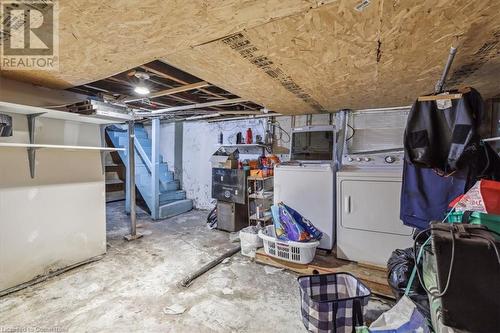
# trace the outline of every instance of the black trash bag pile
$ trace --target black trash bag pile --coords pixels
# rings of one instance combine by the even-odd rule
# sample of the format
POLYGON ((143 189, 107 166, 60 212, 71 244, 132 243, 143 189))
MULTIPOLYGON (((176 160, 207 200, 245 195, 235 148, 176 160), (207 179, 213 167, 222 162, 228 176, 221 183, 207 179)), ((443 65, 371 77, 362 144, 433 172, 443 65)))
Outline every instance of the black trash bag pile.
MULTIPOLYGON (((398 249, 393 252, 387 263, 388 275, 388 282, 393 294, 396 298, 397 301, 403 296, 415 264, 413 247, 406 249, 398 249)), ((428 297, 425 291, 421 285, 418 278, 414 278, 411 290, 408 296, 414 302, 418 309, 426 318, 430 320, 430 311, 428 297)))

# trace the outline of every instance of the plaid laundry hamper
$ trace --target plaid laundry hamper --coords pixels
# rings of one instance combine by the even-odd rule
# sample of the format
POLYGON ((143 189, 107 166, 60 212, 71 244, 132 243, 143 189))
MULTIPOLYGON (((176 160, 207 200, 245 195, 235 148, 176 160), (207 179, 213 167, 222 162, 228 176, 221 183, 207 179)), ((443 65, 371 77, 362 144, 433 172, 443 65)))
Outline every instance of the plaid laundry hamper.
POLYGON ((302 320, 306 328, 312 332, 324 333, 328 332, 339 333, 348 333, 355 332, 355 326, 363 326, 364 322, 363 315, 363 309, 367 304, 371 293, 370 289, 349 273, 334 273, 328 274, 302 276, 298 278, 301 297, 301 308, 302 320))

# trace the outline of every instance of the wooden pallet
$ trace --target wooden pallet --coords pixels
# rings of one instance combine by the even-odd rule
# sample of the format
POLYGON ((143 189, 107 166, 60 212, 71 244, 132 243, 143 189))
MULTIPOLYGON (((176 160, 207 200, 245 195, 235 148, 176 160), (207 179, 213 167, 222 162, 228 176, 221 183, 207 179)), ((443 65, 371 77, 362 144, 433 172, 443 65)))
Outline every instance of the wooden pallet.
POLYGON ((320 274, 329 273, 346 272, 355 276, 368 286, 374 294, 394 299, 394 297, 387 282, 387 272, 385 268, 366 264, 361 264, 344 260, 338 259, 332 254, 328 255, 322 255, 318 252, 314 260, 309 264, 298 264, 278 259, 267 255, 263 249, 259 249, 256 254, 255 260, 257 263, 269 265, 274 267, 286 269, 304 275, 320 274))

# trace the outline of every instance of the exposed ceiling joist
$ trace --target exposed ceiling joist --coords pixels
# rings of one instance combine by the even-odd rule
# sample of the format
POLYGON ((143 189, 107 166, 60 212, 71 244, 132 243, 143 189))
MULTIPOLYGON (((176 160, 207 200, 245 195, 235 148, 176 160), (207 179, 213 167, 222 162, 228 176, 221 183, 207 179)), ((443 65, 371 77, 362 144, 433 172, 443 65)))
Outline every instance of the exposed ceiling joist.
POLYGON ((178 93, 210 86, 210 84, 204 81, 196 83, 195 83, 182 86, 165 90, 160 91, 152 93, 147 96, 138 98, 131 98, 124 101, 126 103, 137 101, 139 101, 145 98, 155 98, 164 96, 171 95, 178 93))
MULTIPOLYGON (((189 84, 187 81, 183 80, 172 75, 170 75, 158 69, 156 69, 152 63, 140 66, 141 68, 145 70, 153 73, 159 76, 173 81, 183 85, 188 84, 189 84)), ((221 99, 226 99, 226 97, 216 93, 214 93, 206 89, 198 89, 201 91, 205 93, 221 99)))
POLYGON ((228 104, 236 104, 248 101, 242 98, 236 98, 234 99, 230 99, 218 101, 204 103, 179 106, 154 110, 150 113, 155 114, 169 113, 168 112, 185 110, 194 109, 202 109, 207 107, 218 106, 228 104))

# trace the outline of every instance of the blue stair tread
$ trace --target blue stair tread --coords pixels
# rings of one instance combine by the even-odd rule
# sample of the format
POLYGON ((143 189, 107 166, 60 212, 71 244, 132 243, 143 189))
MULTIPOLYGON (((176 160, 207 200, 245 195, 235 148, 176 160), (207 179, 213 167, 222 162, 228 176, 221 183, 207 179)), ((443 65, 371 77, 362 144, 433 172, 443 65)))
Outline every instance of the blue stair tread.
POLYGON ((176 200, 182 200, 186 198, 186 194, 185 191, 181 190, 174 190, 176 191, 171 191, 160 193, 160 204, 176 200))
POLYGON ((175 216, 189 211, 192 210, 193 206, 192 200, 188 199, 184 199, 186 200, 179 200, 163 205, 160 206, 160 218, 166 218, 175 216))
POLYGON ((173 180, 171 181, 165 181, 167 182, 160 181, 160 189, 164 190, 165 191, 171 191, 180 189, 180 184, 179 180, 173 180))

